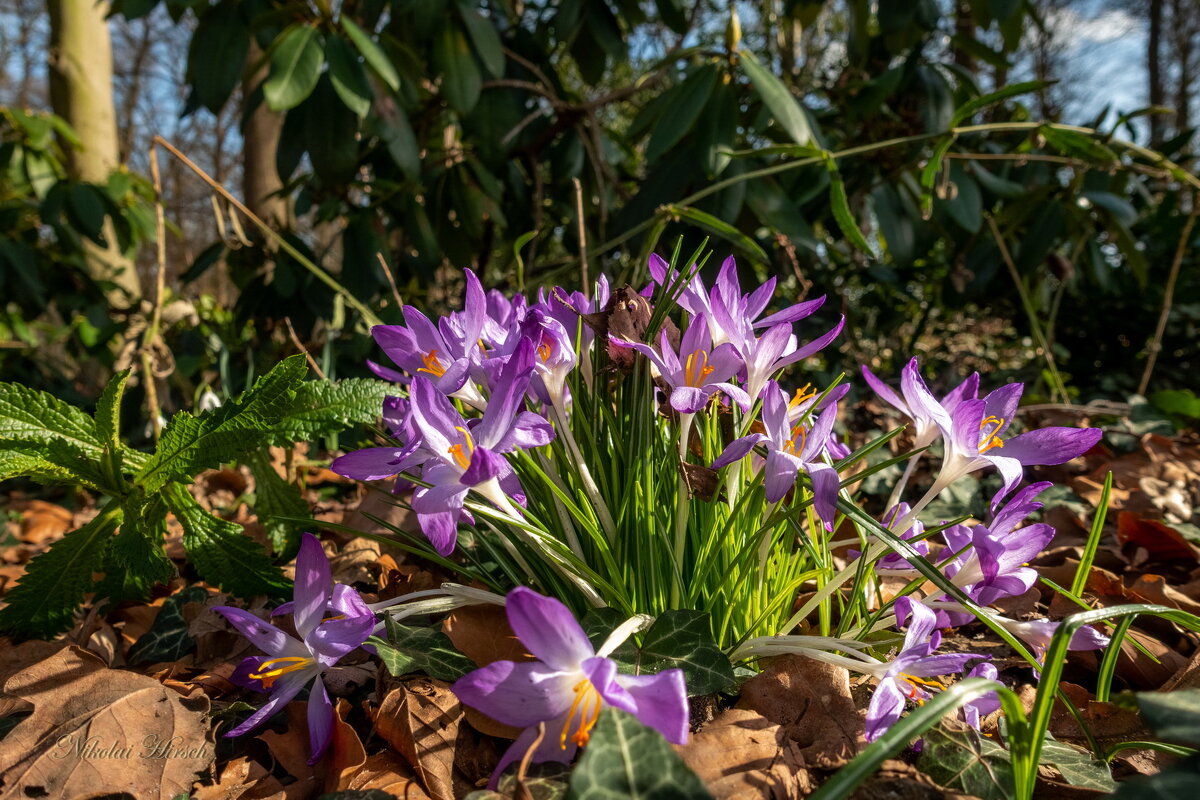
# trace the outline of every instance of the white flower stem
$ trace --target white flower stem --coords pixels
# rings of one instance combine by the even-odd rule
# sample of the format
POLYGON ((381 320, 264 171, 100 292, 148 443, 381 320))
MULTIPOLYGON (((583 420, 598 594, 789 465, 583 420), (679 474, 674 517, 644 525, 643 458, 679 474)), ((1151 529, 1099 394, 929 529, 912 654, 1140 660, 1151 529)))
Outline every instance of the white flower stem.
POLYGON ((675 573, 671 595, 671 607, 678 608, 682 600, 683 588, 682 584, 683 564, 686 545, 686 534, 691 508, 689 487, 682 466, 686 461, 688 450, 688 442, 695 413, 680 413, 680 436, 678 450, 680 463, 678 484, 673 546, 675 573))
POLYGON ((616 528, 610 512, 593 478, 570 428, 561 395, 551 398, 551 406, 556 420, 559 433, 570 452, 584 489, 591 502, 610 545, 615 545, 616 537, 616 528))

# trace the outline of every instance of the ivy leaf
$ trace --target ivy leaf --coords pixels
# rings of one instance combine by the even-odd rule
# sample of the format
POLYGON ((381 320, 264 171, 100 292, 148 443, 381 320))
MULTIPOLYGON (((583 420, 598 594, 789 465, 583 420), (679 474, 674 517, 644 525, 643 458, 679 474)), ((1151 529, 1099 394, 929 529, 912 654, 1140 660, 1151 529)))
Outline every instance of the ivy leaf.
POLYGON ((271 437, 290 404, 308 369, 302 354, 284 360, 262 377, 239 399, 197 416, 184 412, 177 413, 163 432, 156 452, 134 478, 147 493, 154 492, 171 479, 190 480, 197 472, 232 460, 264 443, 271 437))
POLYGON ((388 618, 385 623, 387 640, 372 636, 369 642, 375 646, 381 659, 391 674, 396 676, 421 672, 440 680, 455 681, 476 667, 466 656, 456 650, 448 637, 440 631, 431 628, 409 627, 388 618))
POLYGON ((120 507, 110 507, 82 527, 70 533, 30 561, 25 574, 5 598, 8 605, 0 611, 0 630, 19 636, 49 638, 69 628, 73 621, 75 611, 93 585, 92 572, 102 560, 113 533, 122 520, 120 507))
POLYGON ((260 523, 264 526, 277 560, 281 562, 290 560, 298 551, 303 524, 279 519, 279 517, 310 517, 309 506, 300 494, 297 488, 280 477, 262 450, 250 456, 250 464, 255 480, 255 495, 253 507, 260 523))
POLYGON ((577 766, 571 775, 568 800, 610 800, 614 798, 629 798, 633 800, 698 800, 713 797, 698 776, 688 768, 659 732, 643 725, 630 713, 605 706, 577 766))
POLYGON ((243 533, 241 526, 214 516, 202 507, 181 483, 168 483, 164 489, 167 505, 179 521, 184 530, 183 542, 189 557, 204 580, 234 595, 246 598, 264 594, 274 597, 285 596, 290 586, 261 547, 243 533))
POLYGON ((1015 795, 1012 768, 1008 753, 996 743, 981 736, 973 730, 951 731, 938 727, 926 732, 918 767, 941 786, 986 800, 1007 800, 1015 795))
POLYGON ((1095 759, 1090 753, 1057 741, 1047 733, 1040 757, 1041 764, 1049 764, 1056 768, 1065 780, 1074 786, 1110 793, 1118 787, 1113 779, 1108 765, 1095 759))
POLYGON ((305 24, 295 24, 287 29, 272 46, 270 75, 263 84, 263 93, 269 107, 275 111, 284 111, 299 105, 313 92, 320 76, 324 55, 316 28, 305 24))
POLYGON ((392 384, 380 380, 356 378, 334 382, 325 380, 306 381, 298 387, 294 398, 282 413, 280 421, 275 427, 273 443, 279 446, 289 446, 298 441, 308 441, 339 432, 355 424, 368 424, 380 419, 384 398, 396 391, 392 384))
POLYGON ((734 676, 731 662, 712 637, 710 619, 706 613, 689 610, 676 610, 662 613, 645 633, 640 652, 640 673, 654 673, 677 667, 683 670, 690 695, 694 696, 712 693, 733 684, 734 676))
POLYGON ((1138 693, 1136 697, 1140 713, 1157 736, 1163 739, 1194 745, 1200 744, 1200 689, 1185 689, 1165 693, 1155 692, 1138 693))
POLYGON ((151 628, 133 643, 126 658, 130 664, 177 661, 194 649, 195 643, 189 633, 189 624, 183 615, 183 607, 189 602, 203 602, 209 593, 201 586, 190 586, 164 600, 151 628))

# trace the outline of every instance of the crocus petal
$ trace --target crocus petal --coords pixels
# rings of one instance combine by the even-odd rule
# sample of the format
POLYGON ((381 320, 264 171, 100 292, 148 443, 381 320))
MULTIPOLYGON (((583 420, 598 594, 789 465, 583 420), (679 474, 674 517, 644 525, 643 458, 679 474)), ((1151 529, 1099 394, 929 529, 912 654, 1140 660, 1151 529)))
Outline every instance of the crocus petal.
POLYGON ((221 614, 241 634, 262 651, 273 656, 300 655, 307 655, 307 651, 301 643, 280 629, 244 610, 235 607, 219 606, 212 609, 221 614))
POLYGON ((262 664, 272 658, 271 656, 252 656, 243 659, 233 673, 229 676, 229 681, 237 686, 259 692, 269 691, 263 686, 261 679, 249 677, 253 673, 257 673, 260 669, 262 664))
POLYGON ((809 357, 828 346, 843 330, 845 323, 845 317, 841 316, 833 328, 821 336, 800 347, 776 364, 778 368, 809 357))
POLYGON ((680 413, 695 413, 703 408, 712 392, 711 388, 700 388, 688 386, 679 386, 673 389, 669 397, 669 404, 676 411, 680 413))
POLYGON ((899 719, 903 711, 905 703, 905 697, 893 679, 886 678, 881 681, 873 694, 867 710, 865 737, 868 741, 873 741, 878 738, 899 719))
POLYGON ((575 696, 573 689, 582 677, 577 669, 569 672, 557 671, 540 662, 495 661, 466 675, 453 684, 452 691, 465 704, 504 724, 519 727, 533 726, 540 722, 548 721, 567 712, 575 696))
POLYGON ((977 399, 980 378, 978 373, 974 372, 946 395, 942 401, 942 405, 947 411, 952 413, 959 403, 967 399, 977 399))
POLYGON ((567 671, 577 671, 584 660, 595 656, 594 648, 568 608, 559 600, 541 595, 525 587, 518 587, 508 594, 506 601, 506 610, 509 623, 517 637, 533 656, 555 669, 567 671))
MULTIPOLYGON (((901 384, 903 395, 913 417, 918 422, 925 420, 936 424, 944 430, 949 430, 952 426, 952 419, 945 409, 929 391, 920 373, 916 357, 901 371, 901 384)), ((976 426, 976 452, 978 449, 978 426, 976 426)), ((979 412, 982 419, 983 404, 979 403, 979 412)))
POLYGON ((337 583, 334 587, 329 605, 330 609, 343 616, 352 617, 374 616, 370 608, 366 605, 358 591, 345 584, 337 583))
POLYGON ((767 438, 764 434, 753 433, 732 441, 709 467, 713 469, 719 469, 727 465, 738 461, 752 451, 756 445, 767 438))
POLYGON ((872 390, 883 400, 906 415, 911 415, 907 405, 896 392, 874 375, 864 364, 860 369, 864 379, 872 390))
POLYGON ((307 763, 313 765, 319 761, 331 743, 335 718, 333 707, 320 675, 312 683, 308 700, 307 717, 311 755, 307 763))
POLYGON ((407 384, 411 377, 393 369, 383 366, 372 360, 368 359, 366 363, 369 370, 375 375, 383 380, 401 384, 407 384))
POLYGON ((347 654, 361 646, 372 633, 376 623, 374 616, 368 613, 367 615, 351 616, 340 619, 333 619, 322 622, 305 640, 311 651, 316 656, 323 667, 332 666, 347 654))
POLYGON ((296 563, 293 601, 294 605, 293 615, 296 631, 302 639, 306 639, 321 621, 332 592, 332 578, 328 560, 318 538, 309 532, 302 536, 296 563))
POLYGON ((555 437, 554 427, 544 418, 538 414, 523 410, 516 418, 508 432, 492 449, 498 452, 508 452, 516 448, 526 449, 543 446, 550 443, 555 437))
POLYGON ((616 663, 612 659, 601 657, 592 657, 584 661, 581 665, 581 670, 584 675, 591 683, 605 703, 627 712, 636 714, 637 710, 636 702, 618 679, 616 663))
POLYGON ((999 456, 989 453, 980 457, 979 464, 990 463, 996 467, 1002 479, 1001 489, 994 496, 990 505, 991 511, 995 512, 1000 502, 1011 493, 1024 477, 1022 463, 1016 459, 1005 456, 999 456))
POLYGON ((252 730, 267 720, 279 711, 301 691, 312 676, 312 672, 305 670, 302 670, 283 675, 272 685, 270 697, 266 703, 248 718, 225 734, 227 738, 241 735, 252 730))
POLYGON ((1012 421, 1023 393, 1024 387, 1022 383, 1010 383, 996 389, 983 398, 985 405, 985 417, 994 417, 1000 421, 997 433, 1005 430, 1012 421))
MULTIPOLYGON (((826 296, 822 296, 812 300, 800 302, 755 322, 754 328, 767 327, 782 323, 792 323, 806 318, 814 313, 826 302, 826 296)), ((753 300, 758 290, 748 297, 747 310, 749 316, 755 316, 761 309, 761 305, 756 312, 753 300)))
POLYGON ((814 503, 814 508, 828 530, 832 530, 833 523, 836 516, 836 500, 840 485, 840 479, 838 473, 826 464, 814 463, 808 466, 808 473, 813 485, 814 503))
POLYGON ((895 601, 894 608, 899 625, 906 624, 908 628, 903 650, 909 650, 928 639, 935 629, 936 617, 933 611, 923 604, 915 601, 910 596, 902 596, 895 601))
POLYGON ((800 465, 799 459, 772 449, 767 456, 764 467, 764 490, 767 501, 771 503, 779 502, 795 484, 800 465))
POLYGON ((522 337, 514 352, 500 373, 482 419, 473 431, 477 443, 488 448, 495 446, 509 429, 525 401, 525 395, 534 367, 534 342, 527 337, 522 337))
POLYGON ((457 526, 461 515, 453 512, 442 512, 426 513, 416 512, 417 519, 423 533, 434 548, 436 552, 443 556, 447 556, 454 551, 457 539, 457 526))
POLYGON ((712 386, 720 390, 740 407, 744 413, 749 411, 753 401, 748 393, 740 387, 730 383, 724 382, 712 384, 712 386))
POLYGON ((399 470, 395 466, 403 455, 403 450, 393 447, 374 447, 351 452, 337 458, 330 464, 330 469, 338 475, 357 480, 369 481, 385 479, 396 475, 399 470))
POLYGON ((503 471, 507 463, 503 456, 483 446, 477 446, 472 453, 468 468, 461 477, 461 483, 470 486, 475 486, 497 477, 503 471))
POLYGON ((1098 428, 1049 427, 1027 432, 1005 441, 1002 450, 1004 456, 1015 459, 1026 465, 1055 465, 1062 464, 1088 451, 1103 437, 1103 431, 1098 428))
POLYGON ((636 676, 618 675, 617 680, 636 703, 636 716, 644 724, 657 730, 671 743, 682 745, 687 743, 690 724, 686 685, 683 673, 678 669, 670 669, 657 674, 636 676))

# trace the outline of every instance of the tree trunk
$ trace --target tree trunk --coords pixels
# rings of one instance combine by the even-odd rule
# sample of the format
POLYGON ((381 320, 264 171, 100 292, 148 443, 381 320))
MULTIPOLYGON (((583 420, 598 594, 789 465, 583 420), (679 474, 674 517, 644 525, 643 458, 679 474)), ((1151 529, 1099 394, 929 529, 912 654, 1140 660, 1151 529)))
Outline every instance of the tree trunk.
MULTIPOLYGON (((1162 0, 1149 0, 1149 33, 1147 41, 1147 63, 1149 102, 1150 106, 1164 106, 1165 98, 1162 76, 1161 50, 1164 6, 1162 0)), ((1148 118, 1150 130, 1150 147, 1159 148, 1165 139, 1164 120, 1161 114, 1150 114, 1148 118)))
POLYGON ((286 198, 277 193, 284 187, 276 166, 276 154, 283 127, 284 113, 271 111, 262 97, 260 87, 268 73, 268 67, 262 57, 263 52, 252 38, 243 81, 243 103, 246 110, 254 109, 244 116, 243 137, 243 194, 246 205, 263 220, 275 227, 286 227, 289 217, 289 205, 286 198))
MULTIPOLYGON (((81 143, 79 149, 67 148, 67 168, 72 179, 102 185, 119 163, 118 139, 113 98, 111 41, 105 17, 108 11, 107 0, 47 0, 50 23, 49 81, 53 111, 73 127, 81 143)), ((103 233, 109 245, 101 248, 85 240, 87 269, 92 278, 106 286, 106 296, 111 307, 128 308, 137 304, 141 297, 140 281, 133 260, 120 251, 111 221, 106 221, 103 233)))

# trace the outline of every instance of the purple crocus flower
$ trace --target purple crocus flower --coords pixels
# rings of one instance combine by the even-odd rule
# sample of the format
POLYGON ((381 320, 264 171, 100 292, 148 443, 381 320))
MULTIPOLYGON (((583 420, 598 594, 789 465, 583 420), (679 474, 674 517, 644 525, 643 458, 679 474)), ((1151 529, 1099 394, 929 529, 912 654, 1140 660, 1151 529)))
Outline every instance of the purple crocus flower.
MULTIPOLYGON (((964 704, 961 708, 964 721, 978 731, 981 719, 999 709, 1001 705, 998 695, 993 692, 979 697, 964 704)), ((976 677, 998 682, 998 672, 995 666, 989 662, 983 662, 974 666, 967 674, 967 679, 976 677)))
POLYGON ((864 364, 861 368, 863 377, 879 397, 914 421, 914 449, 931 445, 951 423, 950 416, 963 400, 977 398, 979 375, 975 372, 938 401, 930 393, 920 373, 918 362, 914 356, 901 371, 901 395, 897 393, 873 374, 864 364))
POLYGON ((934 654, 941 642, 941 633, 936 630, 937 616, 932 610, 906 596, 896 600, 895 607, 898 620, 907 620, 908 628, 901 650, 892 661, 880 665, 876 673, 878 684, 867 710, 865 737, 869 741, 874 741, 899 719, 909 699, 921 704, 932 695, 931 691, 946 688, 937 678, 961 672, 969 662, 984 658, 978 654, 962 653, 934 654))
POLYGON ((681 669, 670 669, 654 675, 618 675, 616 662, 606 656, 621 643, 611 639, 597 652, 566 606, 554 599, 520 586, 507 595, 506 610, 509 624, 525 648, 538 660, 530 662, 497 661, 472 672, 457 681, 451 688, 460 701, 504 724, 525 729, 501 758, 490 785, 494 789, 503 770, 527 752, 538 736, 538 724, 545 723, 545 734, 532 756, 532 762, 570 762, 579 747, 585 746, 605 704, 634 714, 642 723, 657 730, 672 744, 687 743, 689 716, 686 687, 681 669))
POLYGON ((649 358, 671 390, 668 403, 680 414, 692 414, 702 409, 714 393, 722 392, 732 399, 745 411, 750 409, 751 399, 743 389, 729 382, 744 366, 733 347, 727 343, 714 347, 706 318, 695 316, 681 337, 680 350, 676 353, 665 330, 661 334, 658 350, 642 343, 612 339, 619 346, 636 350, 649 358))
MULTIPOLYGON (((899 538, 909 542, 917 553, 922 556, 929 556, 929 545, 927 541, 918 538, 924 533, 924 524, 919 520, 914 518, 906 530, 898 534, 899 538)), ((875 570, 881 572, 889 572, 914 570, 913 565, 905 558, 897 553, 890 551, 875 562, 875 570)), ((891 508, 883 517, 881 521, 883 525, 889 526, 898 519, 909 516, 910 506, 906 502, 901 502, 891 508)), ((850 551, 848 555, 852 558, 858 555, 858 551, 850 551)))
POLYGON ((837 471, 820 459, 836 420, 837 406, 826 407, 809 425, 793 424, 790 418, 788 398, 778 383, 770 381, 763 390, 762 422, 765 433, 752 433, 731 442, 711 466, 716 469, 738 461, 760 443, 766 445, 767 453, 764 465, 764 486, 766 499, 772 503, 780 502, 795 483, 801 469, 808 474, 813 486, 815 509, 826 526, 831 528, 835 516, 836 498, 840 483, 837 471))
MULTIPOLYGON (((1053 636, 1061 622, 1041 619, 1019 621, 996 617, 998 621, 1011 633, 1029 644, 1038 660, 1042 660, 1053 636)), ((1109 637, 1089 626, 1085 626, 1078 629, 1072 637, 1068 645, 1068 651, 1079 651, 1105 649, 1111 642, 1109 637)))
POLYGON ((308 712, 311 764, 319 760, 330 744, 334 722, 334 711, 321 677, 324 671, 338 663, 342 657, 363 645, 375 626, 375 618, 354 590, 344 585, 334 588, 327 559, 317 538, 311 534, 304 534, 296 561, 294 597, 290 607, 297 636, 293 636, 244 610, 225 606, 215 608, 243 635, 267 655, 245 658, 231 677, 235 684, 270 694, 269 700, 256 712, 225 735, 237 736, 256 728, 282 708, 305 688, 309 687, 308 712), (327 619, 325 614, 331 607, 338 615, 327 619))
POLYGON ((992 501, 993 510, 1013 490, 1023 477, 1023 467, 1027 465, 1055 465, 1062 464, 1086 452, 1102 438, 1104 432, 1097 428, 1048 427, 1030 431, 1007 439, 1003 437, 1010 426, 1024 388, 1021 383, 1012 383, 998 389, 981 399, 965 399, 958 403, 946 424, 945 411, 926 391, 917 393, 926 409, 932 411, 934 406, 941 411, 940 425, 945 439, 944 461, 938 479, 938 485, 945 486, 965 475, 988 466, 995 466, 1003 479, 1003 485, 992 501))

